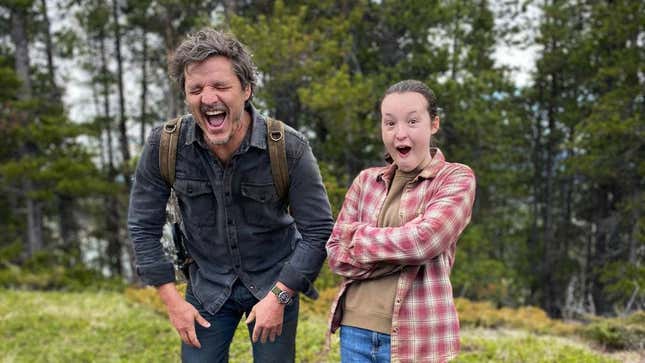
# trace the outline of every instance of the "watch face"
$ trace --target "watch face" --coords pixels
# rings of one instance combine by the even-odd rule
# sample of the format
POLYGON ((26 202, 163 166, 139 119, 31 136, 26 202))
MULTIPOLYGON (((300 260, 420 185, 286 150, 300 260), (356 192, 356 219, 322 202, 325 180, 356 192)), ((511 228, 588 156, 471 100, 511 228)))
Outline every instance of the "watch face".
POLYGON ((285 291, 281 291, 279 295, 278 296, 279 301, 283 304, 286 304, 290 302, 291 298, 289 294, 285 291))

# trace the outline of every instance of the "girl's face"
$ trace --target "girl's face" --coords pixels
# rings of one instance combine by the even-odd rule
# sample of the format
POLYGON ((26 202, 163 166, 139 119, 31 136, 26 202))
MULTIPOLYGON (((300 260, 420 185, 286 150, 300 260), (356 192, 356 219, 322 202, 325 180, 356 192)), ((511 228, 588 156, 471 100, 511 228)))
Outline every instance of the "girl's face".
POLYGON ((425 166, 431 159, 430 148, 429 148, 431 136, 439 130, 440 120, 436 115, 432 120, 428 111, 427 101, 422 94, 414 92, 405 92, 403 93, 393 93, 386 96, 381 103, 381 110, 382 120, 381 126, 383 142, 387 151, 393 159, 398 168, 407 172, 415 170, 420 166, 425 166))

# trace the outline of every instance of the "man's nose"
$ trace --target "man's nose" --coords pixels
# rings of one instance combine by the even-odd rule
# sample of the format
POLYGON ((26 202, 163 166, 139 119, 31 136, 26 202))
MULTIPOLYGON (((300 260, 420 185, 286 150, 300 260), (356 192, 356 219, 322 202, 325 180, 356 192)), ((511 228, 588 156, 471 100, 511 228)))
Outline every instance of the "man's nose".
POLYGON ((216 103, 218 103, 220 100, 218 93, 216 90, 208 88, 207 88, 203 91, 201 100, 202 104, 206 104, 208 105, 216 103))

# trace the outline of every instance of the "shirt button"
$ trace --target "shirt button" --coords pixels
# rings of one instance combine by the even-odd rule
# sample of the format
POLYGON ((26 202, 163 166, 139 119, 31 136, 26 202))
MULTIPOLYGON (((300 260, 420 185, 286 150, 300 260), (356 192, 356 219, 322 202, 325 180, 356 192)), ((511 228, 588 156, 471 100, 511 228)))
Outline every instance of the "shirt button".
POLYGON ((255 288, 255 286, 254 285, 250 285, 249 288, 249 289, 254 290, 255 288))
POLYGON ((401 303, 401 299, 399 298, 397 298, 396 301, 397 304, 400 304, 401 303))

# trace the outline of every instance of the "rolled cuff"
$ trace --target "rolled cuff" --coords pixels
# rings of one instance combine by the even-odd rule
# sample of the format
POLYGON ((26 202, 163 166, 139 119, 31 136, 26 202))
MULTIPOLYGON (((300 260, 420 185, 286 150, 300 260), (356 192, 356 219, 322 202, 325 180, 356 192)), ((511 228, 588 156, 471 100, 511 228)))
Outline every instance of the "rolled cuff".
POLYGON ((137 266, 137 272, 143 282, 147 285, 155 286, 156 287, 171 282, 175 282, 175 272, 173 264, 169 262, 161 262, 155 264, 144 266, 137 266))
POLYGON ((319 295, 312 282, 305 277, 298 271, 289 263, 286 263, 283 268, 279 275, 278 280, 284 284, 288 287, 294 290, 302 293, 309 298, 313 300, 317 299, 319 295))

